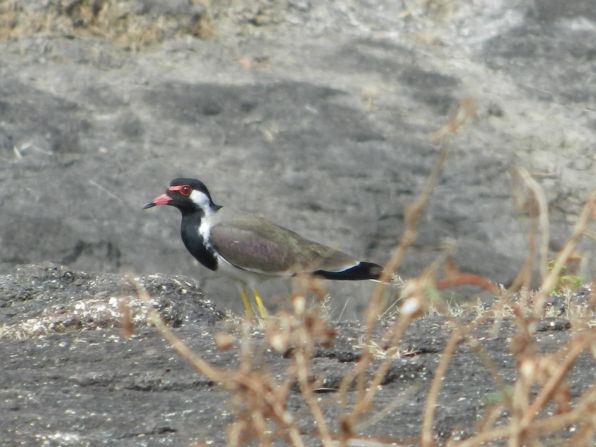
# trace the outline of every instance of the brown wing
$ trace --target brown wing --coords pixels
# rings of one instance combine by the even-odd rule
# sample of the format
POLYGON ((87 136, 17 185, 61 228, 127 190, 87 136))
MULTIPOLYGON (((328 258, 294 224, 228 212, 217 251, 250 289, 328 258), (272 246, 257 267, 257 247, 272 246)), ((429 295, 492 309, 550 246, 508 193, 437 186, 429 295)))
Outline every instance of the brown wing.
POLYGON ((277 225, 257 216, 247 214, 227 219, 214 225, 211 229, 210 239, 213 246, 223 258, 232 264, 245 270, 274 274, 291 274, 312 272, 318 270, 339 271, 357 264, 357 260, 342 252, 303 238, 295 232, 277 225))

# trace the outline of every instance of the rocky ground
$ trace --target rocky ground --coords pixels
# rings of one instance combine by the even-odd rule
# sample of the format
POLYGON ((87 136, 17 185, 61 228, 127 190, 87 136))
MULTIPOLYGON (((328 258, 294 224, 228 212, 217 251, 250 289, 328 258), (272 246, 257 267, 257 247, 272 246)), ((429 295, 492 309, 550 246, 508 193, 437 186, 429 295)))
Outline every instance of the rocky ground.
MULTIPOLYGON (((16 264, 49 260, 93 271, 182 274, 200 277, 207 291, 234 306, 229 296, 235 289, 215 280, 188 257, 178 238, 178 219, 174 212, 142 212, 141 206, 163 190, 171 178, 181 175, 203 178, 220 204, 256 211, 307 236, 383 264, 403 230, 403 208, 417 196, 438 153, 431 137, 467 97, 476 114, 449 143, 450 155, 415 244, 401 271, 405 277, 417 273, 450 244, 459 268, 508 284, 526 257, 528 225, 512 197, 524 201, 525 188, 510 176, 512 166, 527 168, 543 187, 550 216, 550 251, 560 250, 595 180, 594 122, 596 14, 590 0, 528 2, 524 1, 464 2, 344 0, 337 2, 275 0, 202 2, 196 1, 25 1, 0 3, 0 204, 0 270, 9 271, 16 264)), ((337 293, 349 296, 356 305, 347 314, 356 319, 370 291, 338 286, 337 293)), ((594 243, 580 247, 584 278, 593 275, 594 243)))
MULTIPOLYGON (((129 280, 118 275, 86 273, 51 264, 23 266, 0 277, 0 384, 0 445, 109 446, 188 446, 200 441, 208 445, 225 445, 227 428, 234 418, 234 407, 229 391, 198 373, 177 356, 153 327, 147 327, 145 309, 129 280), (133 337, 123 337, 119 300, 130 299, 131 316, 136 325, 133 337)), ((403 357, 392 360, 370 412, 365 413, 364 421, 385 411, 384 416, 357 431, 360 435, 399 440, 405 445, 416 445, 429 386, 453 325, 446 316, 429 315, 414 321, 402 340, 403 357)), ((238 368, 239 346, 223 352, 215 348, 214 335, 222 330, 238 335, 238 326, 207 301, 195 281, 182 277, 152 275, 136 278, 146 289, 163 318, 192 349, 217 367, 238 368)), ((477 350, 464 342, 456 351, 442 383, 434 427, 437 440, 458 439, 474 434, 487 408, 499 398, 499 386, 477 350)), ((338 388, 343 377, 353 369, 360 356, 362 328, 356 321, 333 322, 337 335, 332 346, 316 348, 311 375, 320 381, 317 397, 332 432, 339 433, 339 417, 348 409, 339 404, 338 388)), ((517 380, 516 360, 511 350, 511 341, 518 329, 510 317, 498 324, 490 317, 475 330, 473 336, 494 364, 499 377, 507 386, 517 380)), ((583 290, 565 300, 553 301, 558 317, 547 318, 539 324, 536 338, 538 350, 545 354, 560 350, 578 330, 566 316, 569 307, 588 309, 588 290, 583 290)), ((282 382, 291 359, 272 350, 264 340, 261 330, 255 329, 250 334, 254 348, 253 368, 282 382)), ((566 378, 572 403, 594 384, 595 357, 583 353, 566 378)), ((299 422, 307 445, 320 445, 308 409, 295 386, 289 394, 288 406, 299 422)), ((557 446, 579 427, 570 426, 544 438, 544 445, 557 446)), ((348 403, 354 400, 354 390, 348 392, 348 403)), ((389 319, 381 324, 379 331, 391 323, 389 319)), ((370 372, 382 361, 379 356, 370 372)), ((460 315, 462 322, 471 316, 460 315)))

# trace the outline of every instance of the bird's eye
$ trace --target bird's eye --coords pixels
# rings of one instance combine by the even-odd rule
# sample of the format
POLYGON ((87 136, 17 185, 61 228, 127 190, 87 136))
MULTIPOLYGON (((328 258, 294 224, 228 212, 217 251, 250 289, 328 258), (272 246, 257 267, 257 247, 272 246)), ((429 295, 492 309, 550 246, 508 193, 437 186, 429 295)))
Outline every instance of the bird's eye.
POLYGON ((192 191, 192 187, 188 185, 184 185, 179 189, 180 194, 186 197, 190 196, 190 195, 192 191))

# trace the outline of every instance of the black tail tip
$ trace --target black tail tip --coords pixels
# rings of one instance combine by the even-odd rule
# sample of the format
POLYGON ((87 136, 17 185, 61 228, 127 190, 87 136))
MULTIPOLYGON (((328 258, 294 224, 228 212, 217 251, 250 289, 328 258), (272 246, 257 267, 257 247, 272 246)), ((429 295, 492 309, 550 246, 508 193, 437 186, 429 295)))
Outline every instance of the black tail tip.
POLYGON ((369 277, 366 279, 380 279, 383 273, 383 267, 377 264, 368 262, 360 262, 358 266, 356 267, 361 267, 363 270, 367 271, 369 277))
POLYGON ((337 272, 320 270, 313 272, 313 274, 327 279, 336 280, 378 280, 381 276, 383 272, 383 267, 377 264, 368 262, 359 262, 359 264, 345 270, 337 272))

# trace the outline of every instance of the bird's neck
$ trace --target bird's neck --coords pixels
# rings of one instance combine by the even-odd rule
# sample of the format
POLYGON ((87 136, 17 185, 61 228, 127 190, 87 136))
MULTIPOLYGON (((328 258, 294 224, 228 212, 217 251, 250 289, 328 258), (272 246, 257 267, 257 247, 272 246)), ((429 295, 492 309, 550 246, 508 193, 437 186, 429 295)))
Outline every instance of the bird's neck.
POLYGON ((197 211, 192 213, 184 213, 182 217, 181 230, 182 239, 187 250, 203 265, 211 270, 217 270, 217 259, 212 249, 199 230, 202 222, 205 216, 202 211, 197 211))

